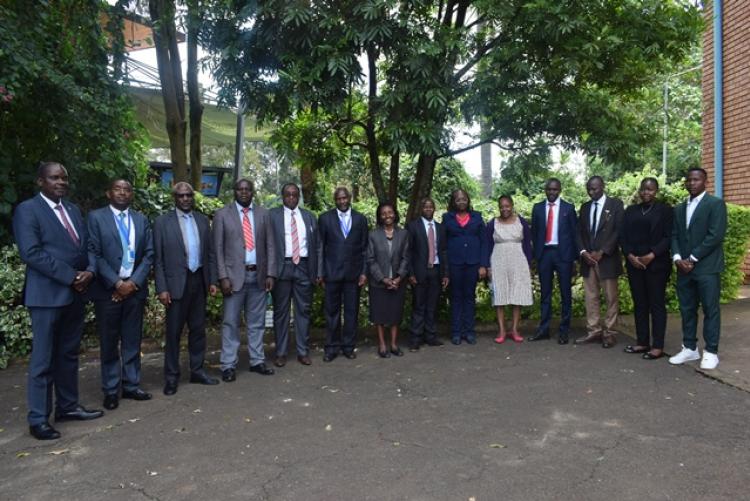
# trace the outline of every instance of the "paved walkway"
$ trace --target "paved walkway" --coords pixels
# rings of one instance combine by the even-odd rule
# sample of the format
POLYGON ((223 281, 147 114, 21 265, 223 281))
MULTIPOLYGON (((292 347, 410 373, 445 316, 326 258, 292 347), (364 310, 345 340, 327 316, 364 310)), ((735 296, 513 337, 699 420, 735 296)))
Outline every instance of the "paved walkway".
MULTIPOLYGON (((750 323, 750 299, 724 306, 720 369, 705 378, 692 367, 672 367, 664 359, 651 362, 621 352, 625 339, 612 351, 595 346, 559 346, 553 342, 494 345, 488 331, 479 336, 479 344, 430 348, 397 359, 379 360, 370 335, 361 343, 357 360, 338 359, 325 365, 318 351, 310 368, 293 361, 270 378, 248 373, 245 353, 237 382, 211 387, 183 384, 174 398, 161 395, 161 354, 155 353, 144 356, 144 387, 156 395, 151 402, 123 401, 118 409, 91 423, 61 423, 62 440, 43 443, 29 437, 25 423, 25 365, 16 365, 0 373, 0 499, 212 499, 349 500, 353 499, 486 500, 573 499, 577 500, 712 499, 746 499, 750 472, 750 384, 750 359, 743 341, 750 323)), ((83 356, 80 373, 82 403, 99 407, 99 368, 95 352, 83 356)), ((667 348, 679 346, 678 323, 671 317, 667 348)), ((211 371, 217 371, 218 351, 210 353, 211 371)))

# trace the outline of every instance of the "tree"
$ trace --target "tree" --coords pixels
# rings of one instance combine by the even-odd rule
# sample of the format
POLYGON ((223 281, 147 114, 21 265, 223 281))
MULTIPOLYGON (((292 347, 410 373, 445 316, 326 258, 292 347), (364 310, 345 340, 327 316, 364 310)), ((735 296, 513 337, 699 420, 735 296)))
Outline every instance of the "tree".
POLYGON ((124 176, 136 182, 145 178, 146 172, 144 131, 136 122, 132 106, 117 79, 121 73, 117 62, 122 60, 122 6, 119 2, 113 9, 96 0, 60 0, 53 2, 0 2, 0 188, 0 241, 9 241, 10 215, 13 206, 34 192, 37 163, 42 160, 61 161, 70 171, 73 195, 84 210, 101 201, 109 179, 124 176), (99 19, 105 8, 110 20, 108 27, 102 28, 99 19))
POLYGON ((482 135, 466 149, 491 141, 510 151, 523 150, 541 138, 550 143, 570 148, 578 146, 609 159, 617 159, 627 145, 646 139, 631 127, 636 119, 613 102, 639 88, 670 62, 682 59, 700 31, 701 17, 696 8, 680 0, 489 0, 485 1, 455 0, 357 0, 308 3, 248 0, 235 2, 213 18, 214 71, 228 101, 238 95, 261 120, 288 120, 300 113, 324 109, 329 125, 346 145, 366 151, 374 187, 379 199, 387 198, 382 158, 390 159, 389 177, 398 176, 398 160, 404 154, 416 156, 416 166, 408 216, 414 216, 420 199, 431 191, 436 160, 457 153, 450 148, 453 127, 483 122, 482 135))

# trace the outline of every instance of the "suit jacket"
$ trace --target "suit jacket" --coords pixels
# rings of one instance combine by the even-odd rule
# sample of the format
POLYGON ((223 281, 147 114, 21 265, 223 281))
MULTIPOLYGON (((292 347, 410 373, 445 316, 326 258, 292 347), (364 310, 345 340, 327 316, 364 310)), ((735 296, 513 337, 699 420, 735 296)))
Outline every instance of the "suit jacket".
MULTIPOLYGON (((558 227, 558 255, 563 261, 572 262, 578 259, 578 251, 576 243, 577 219, 575 209, 573 205, 559 198, 557 199, 560 204, 557 221, 558 227)), ((547 201, 546 199, 533 205, 531 227, 533 251, 534 258, 538 261, 541 259, 545 245, 547 215, 546 207, 547 201)))
POLYGON ((404 284, 409 272, 409 235, 406 230, 396 227, 393 234, 391 252, 389 257, 387 238, 383 227, 378 227, 369 233, 367 250, 368 282, 370 287, 384 288, 382 281, 387 275, 389 264, 392 271, 392 278, 401 277, 404 284))
MULTIPOLYGON (((92 283, 89 289, 91 298, 95 300, 110 300, 115 284, 120 280, 119 273, 123 255, 123 251, 119 229, 110 206, 106 206, 91 212, 88 216, 88 227, 89 241, 88 248, 90 261, 96 264, 97 277, 92 283)), ((148 278, 154 259, 153 239, 151 227, 146 217, 140 213, 130 208, 129 213, 135 236, 135 260, 130 280, 134 282, 138 288, 134 296, 144 300, 148 292, 148 278)))
POLYGON ((351 228, 346 239, 341 230, 337 209, 335 208, 321 214, 318 221, 319 240, 318 259, 318 275, 326 281, 356 281, 360 275, 366 275, 366 256, 368 241, 368 227, 366 218, 360 213, 351 208, 351 228))
MULTIPOLYGON (((427 272, 427 266, 429 250, 427 234, 421 217, 408 223, 407 230, 409 238, 410 273, 416 278, 417 282, 421 282, 425 280, 427 272)), ((439 260, 440 272, 441 277, 448 277, 449 271, 449 266, 447 254, 447 240, 443 224, 433 220, 435 231, 436 245, 436 252, 439 260)))
POLYGON ((677 205, 674 211, 674 220, 671 249, 673 254, 678 254, 684 259, 688 259, 691 254, 698 260, 692 272, 694 274, 702 274, 721 273, 724 269, 724 260, 723 245, 727 224, 727 213, 725 201, 706 193, 696 208, 692 216, 689 227, 686 227, 687 213, 687 206, 686 201, 677 205))
POLYGON ((465 227, 461 227, 456 220, 456 212, 446 212, 443 216, 443 225, 445 229, 447 244, 447 254, 450 265, 471 265, 480 264, 482 256, 486 253, 486 241, 484 237, 484 222, 480 214, 475 211, 471 211, 469 221, 465 227))
MULTIPOLYGON (((308 262, 308 277, 312 282, 317 278, 318 250, 318 234, 316 218, 311 212, 298 206, 296 210, 298 210, 304 222, 307 242, 308 262)), ((269 209, 270 220, 273 228, 274 242, 276 254, 275 258, 276 266, 274 270, 273 276, 280 277, 286 253, 285 242, 284 211, 284 206, 269 209)))
POLYGON ((632 254, 636 256, 642 256, 653 252, 655 257, 647 267, 648 271, 657 272, 671 269, 671 257, 670 253, 671 235, 673 224, 673 209, 664 203, 654 202, 650 209, 643 211, 641 203, 628 206, 624 214, 619 235, 621 248, 624 255, 632 254))
MULTIPOLYGON (((215 258, 214 280, 229 279, 231 283, 233 293, 241 290, 244 284, 245 276, 245 247, 242 220, 237 208, 236 202, 232 201, 219 210, 214 214, 212 234, 215 258)), ((263 207, 253 204, 253 224, 258 284, 261 289, 265 289, 265 281, 268 276, 277 277, 277 253, 272 224, 270 219, 269 212, 263 207)))
MULTIPOLYGON (((486 249, 486 255, 483 256, 482 262, 485 267, 491 267, 491 258, 495 243, 494 240, 494 235, 496 218, 492 218, 487 223, 485 233, 485 238, 487 242, 486 249)), ((532 255, 531 232, 529 225, 523 217, 519 215, 517 216, 522 227, 522 238, 521 247, 529 265, 531 265, 532 255)))
MULTIPOLYGON (((580 251, 602 251, 603 255, 598 265, 600 279, 608 279, 615 278, 622 273, 622 260, 618 245, 619 241, 619 233, 624 213, 623 201, 608 196, 601 210, 597 227, 596 236, 592 239, 590 228, 590 218, 592 203, 591 199, 581 206, 577 235, 577 244, 580 251)), ((584 277, 588 276, 591 267, 581 257, 581 273, 584 277)))
MULTIPOLYGON (((189 271, 187 257, 187 253, 180 228, 177 214, 174 209, 156 218, 154 224, 153 233, 155 257, 154 265, 156 293, 169 292, 172 299, 178 300, 182 298, 189 271)), ((210 270, 213 257, 209 222, 206 216, 193 210, 192 213, 198 228, 201 252, 201 269, 206 291, 211 283, 210 270)))
POLYGON ((79 246, 75 244, 53 210, 39 194, 18 205, 14 213, 13 222, 14 235, 21 259, 26 265, 24 292, 24 304, 28 307, 61 307, 72 303, 77 293, 72 287, 77 271, 87 270, 95 274, 95 265, 89 261, 87 251, 88 241, 87 230, 81 213, 77 206, 65 200, 61 201, 79 238, 79 246))

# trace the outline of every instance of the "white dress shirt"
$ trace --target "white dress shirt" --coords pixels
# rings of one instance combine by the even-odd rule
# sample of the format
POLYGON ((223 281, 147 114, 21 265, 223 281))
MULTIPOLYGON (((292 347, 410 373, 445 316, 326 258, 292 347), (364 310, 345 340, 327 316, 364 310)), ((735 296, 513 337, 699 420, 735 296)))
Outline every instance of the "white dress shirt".
POLYGON ((50 207, 53 211, 61 225, 65 228, 61 213, 56 208, 59 204, 65 213, 66 218, 69 222, 72 229, 76 236, 76 237, 80 239, 80 236, 77 231, 70 215, 65 208, 64 204, 62 204, 62 199, 57 203, 48 198, 40 192, 41 196, 50 207))
MULTIPOLYGON (((697 207, 704 197, 706 192, 704 191, 699 195, 691 199, 690 197, 687 201, 686 210, 686 228, 689 228, 692 217, 697 207)), ((681 260, 682 258, 678 252, 673 255, 673 261, 681 260)), ((696 264, 699 260, 691 254, 688 259, 696 264)))
MULTIPOLYGON (((132 219, 129 213, 129 208, 122 211, 119 210, 110 205, 111 210, 114 218, 118 236, 120 235, 119 216, 121 213, 125 214, 124 224, 128 232, 128 249, 134 265, 135 253, 135 232, 132 219)), ((133 267, 127 269, 121 266, 119 272, 119 276, 124 279, 128 278, 132 275, 133 267)))
POLYGON ((297 228, 300 257, 308 257, 308 253, 306 227, 298 206, 294 211, 284 206, 283 215, 284 213, 284 229, 285 251, 285 258, 291 258, 293 246, 292 242, 291 223, 292 212, 294 212, 294 218, 296 222, 297 228))
POLYGON ((438 234, 434 219, 432 220, 428 220, 423 217, 421 217, 423 224, 425 229, 426 235, 429 235, 429 226, 432 225, 435 236, 435 251, 434 264, 439 264, 438 249, 438 234))
POLYGON ((556 205, 552 206, 549 201, 545 201, 545 226, 549 216, 549 210, 552 209, 553 211, 553 222, 551 239, 549 242, 545 242, 545 245, 558 245, 559 241, 558 235, 559 219, 559 214, 561 202, 560 196, 553 203, 556 205))

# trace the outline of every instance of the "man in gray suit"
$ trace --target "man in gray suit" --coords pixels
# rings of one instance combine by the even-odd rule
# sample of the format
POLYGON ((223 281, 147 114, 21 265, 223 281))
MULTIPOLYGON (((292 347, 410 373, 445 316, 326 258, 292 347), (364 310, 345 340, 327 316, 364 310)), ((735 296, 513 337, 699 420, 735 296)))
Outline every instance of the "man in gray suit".
MULTIPOLYGON (((266 366, 263 345, 267 293, 273 289, 277 267, 275 246, 272 227, 267 210, 252 203, 254 192, 253 183, 245 178, 235 182, 234 190, 235 200, 215 213, 213 224, 213 238, 216 260, 216 275, 224 300, 221 364, 223 382, 230 382, 236 380, 236 367, 238 361, 240 314, 244 309, 250 359, 250 371, 265 375, 273 375, 273 369, 266 366)), ((212 294, 217 288, 212 285, 212 294)))
POLYGON ((177 182, 172 189, 176 209, 158 217, 154 224, 155 263, 154 267, 156 291, 159 300, 166 308, 165 359, 165 378, 164 395, 176 394, 180 373, 179 361, 180 337, 186 321, 189 329, 188 343, 190 374, 190 382, 207 385, 218 385, 218 380, 207 375, 203 367, 206 345, 205 327, 206 307, 206 296, 210 282, 209 273, 211 260, 210 226, 206 216, 194 211, 194 194, 192 186, 185 182, 177 182))
POLYGON ((577 237, 577 245, 579 249, 584 287, 587 318, 587 335, 576 339, 576 344, 595 342, 601 342, 603 348, 609 348, 616 344, 615 328, 619 314, 618 297, 618 277, 622 272, 622 260, 618 243, 618 232, 624 213, 623 201, 604 195, 604 180, 599 176, 592 176, 587 183, 587 191, 591 199, 582 205, 578 222, 577 237), (607 304, 605 322, 600 322, 600 292, 603 288, 607 304))
POLYGON ((140 357, 144 307, 148 291, 147 281, 153 262, 153 241, 151 227, 146 217, 130 208, 133 197, 133 186, 125 179, 112 180, 106 195, 111 204, 91 212, 88 217, 89 259, 96 264, 97 276, 90 288, 90 297, 94 300, 100 347, 102 389, 104 396, 104 407, 109 410, 117 408, 120 388, 122 387, 122 398, 142 401, 151 399, 151 394, 140 389, 140 357))
POLYGON ((315 280, 317 276, 317 228, 315 217, 308 211, 299 207, 300 191, 297 185, 289 182, 282 187, 283 206, 269 210, 274 232, 277 270, 276 274, 278 278, 272 291, 274 307, 274 327, 276 339, 276 357, 274 364, 278 367, 284 367, 288 350, 289 328, 291 299, 294 298, 294 322, 296 334, 297 360, 304 365, 311 365, 308 345, 309 339, 311 308, 315 280))

